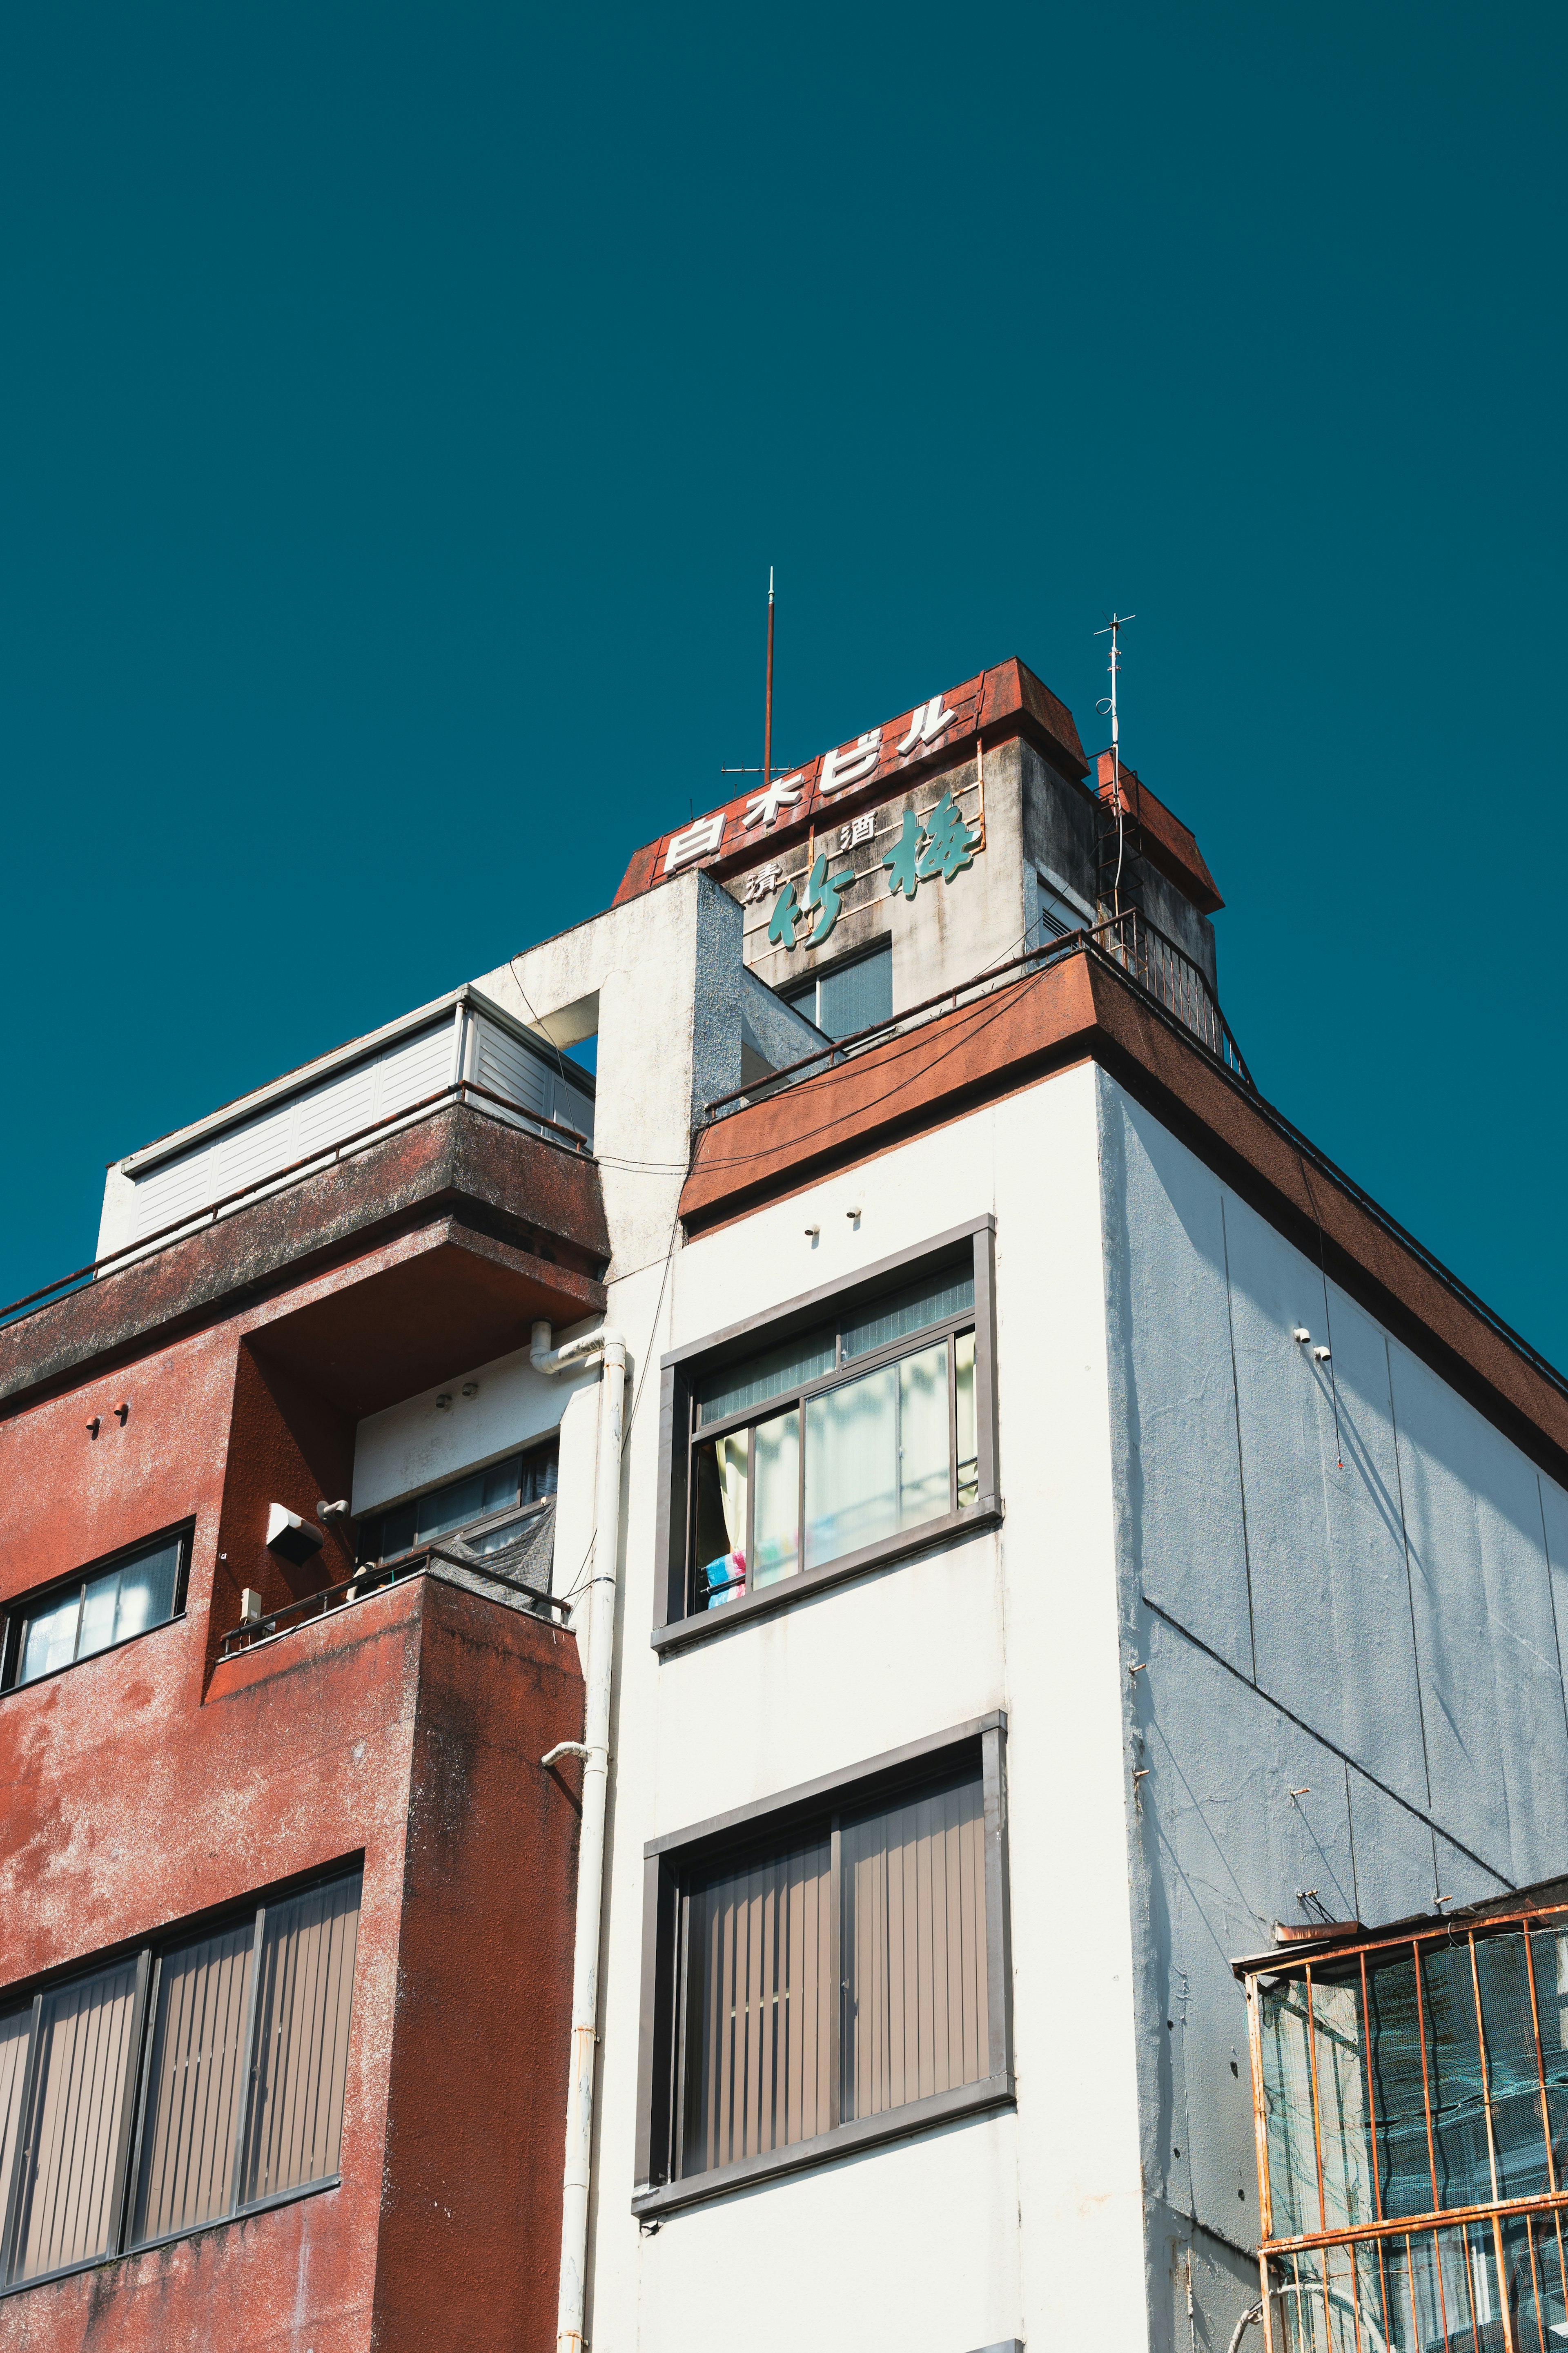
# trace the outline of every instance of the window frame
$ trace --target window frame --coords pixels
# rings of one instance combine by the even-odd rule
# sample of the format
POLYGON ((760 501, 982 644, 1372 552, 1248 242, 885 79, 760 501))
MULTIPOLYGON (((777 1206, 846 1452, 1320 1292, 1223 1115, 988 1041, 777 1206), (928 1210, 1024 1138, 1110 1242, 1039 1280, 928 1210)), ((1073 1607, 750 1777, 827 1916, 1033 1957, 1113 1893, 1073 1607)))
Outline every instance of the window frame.
POLYGON ((131 1543, 5 1603, 0 1617, 0 1698, 32 1689, 153 1635, 185 1618, 195 1521, 189 1518, 131 1543), (74 1586, 82 1590, 96 1577, 119 1569, 176 1541, 181 1548, 175 1577, 173 1606, 168 1616, 84 1655, 78 1656, 24 1683, 18 1680, 24 1629, 53 1598, 64 1596, 74 1586))
MULTIPOLYGON (((0 1992, 4 2013, 29 2013, 28 2042, 9 2182, 0 2180, 0 2301, 106 2264, 121 2262, 341 2186, 342 2169, 244 2204, 233 2202, 226 2213, 132 2242, 130 2233, 148 2116, 159 1972, 164 1960, 197 1939, 249 1920, 253 1932, 246 2003, 244 2082, 236 2116, 233 2183, 237 2192, 251 2125, 258 2076, 258 1974, 268 1914, 300 1897, 357 1876, 360 1882, 359 1922, 363 1920, 364 1858, 363 1851, 272 1886, 242 1903, 224 1905, 171 1925, 155 1936, 131 1940, 0 1992), (39 2061, 41 2005, 55 1993, 135 1959, 136 1974, 125 2075, 120 2095, 110 2189, 110 2244, 102 2252, 16 2282, 8 2279, 24 2200, 25 2155, 30 2151, 39 2061)), ((351 2031, 358 1970, 357 1953, 350 1987, 351 2031)))
POLYGON ((356 1568, 374 1569, 437 1546, 456 1544, 516 1514, 542 1512, 558 1496, 558 1489, 531 1502, 517 1501, 482 1510, 438 1536, 418 1537, 398 1551, 363 1555, 362 1529, 371 1522, 382 1523, 403 1508, 417 1505, 458 1485, 468 1478, 500 1468, 514 1459, 525 1467, 531 1457, 553 1454, 559 1477, 560 1426, 553 1430, 447 1478, 354 1514, 356 1568))
MULTIPOLYGON (((879 957, 887 958, 889 978, 889 1013, 883 1018, 889 1021, 894 1018, 890 1004, 892 945, 891 933, 882 933, 878 938, 837 957, 811 966, 804 975, 779 983, 774 993, 827 1038, 833 1035, 822 1029, 819 1018, 822 985, 856 966, 879 957), (805 1005, 808 997, 813 1009, 807 1014, 805 1005)), ((859 1035, 858 1031, 845 1031, 844 1036, 859 1035)))
MULTIPOLYGON (((658 1528, 662 1552, 656 1568, 656 1613, 649 1643, 661 1656, 717 1636, 878 1567, 894 1563, 1001 1520, 1004 1507, 999 1491, 994 1216, 986 1213, 841 1279, 666 1354, 661 1360, 658 1528), (755 1425, 801 1404, 801 1478, 805 1476, 804 1401, 970 1327, 974 1331, 975 1500, 814 1567, 798 1570, 721 1607, 689 1614, 692 1514, 690 1462, 696 1442, 755 1425), (962 1266, 966 1243, 973 1261, 974 1307, 858 1357, 755 1407, 698 1427, 695 1417, 697 1383, 716 1370, 848 1314, 949 1261, 962 1266)), ((957 1466, 952 1440, 957 1385, 949 1377, 950 1479, 956 1481, 957 1466)))
MULTIPOLYGON (((656 2218, 929 2130, 955 2119, 1011 2106, 1015 2100, 1005 1711, 997 1711, 645 1844, 641 1997, 632 2213, 640 2220, 656 2218), (989 2072, 977 2082, 844 2123, 805 2140, 683 2178, 677 2171, 682 2081, 679 1954, 687 1894, 694 1879, 759 1847, 774 1849, 811 1829, 837 1823, 839 1814, 911 1790, 967 1762, 978 1762, 983 1789, 989 2072)), ((833 1828, 832 1975, 841 1980, 838 1836, 833 1828)), ((829 2076, 831 2105, 838 2106, 839 2005, 834 2002, 829 2076)))

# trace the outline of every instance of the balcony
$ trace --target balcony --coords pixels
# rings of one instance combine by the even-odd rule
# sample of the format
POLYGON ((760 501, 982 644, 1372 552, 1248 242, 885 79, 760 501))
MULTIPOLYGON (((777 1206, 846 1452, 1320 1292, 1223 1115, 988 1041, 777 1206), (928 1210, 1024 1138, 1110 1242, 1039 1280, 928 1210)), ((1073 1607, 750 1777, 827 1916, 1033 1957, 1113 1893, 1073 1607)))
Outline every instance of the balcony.
POLYGON ((188 1207, 169 1233, 146 1234, 16 1304, 0 1328, 0 1398, 17 1399, 109 1366, 243 1309, 265 1320, 269 1357, 356 1419, 514 1346, 535 1316, 567 1324, 602 1311, 609 1241, 597 1166, 580 1138, 559 1138, 498 1092, 461 1076, 426 1102, 399 1106, 383 1118, 227 1198, 188 1207), (264 1307, 287 1291, 300 1297, 264 1307))

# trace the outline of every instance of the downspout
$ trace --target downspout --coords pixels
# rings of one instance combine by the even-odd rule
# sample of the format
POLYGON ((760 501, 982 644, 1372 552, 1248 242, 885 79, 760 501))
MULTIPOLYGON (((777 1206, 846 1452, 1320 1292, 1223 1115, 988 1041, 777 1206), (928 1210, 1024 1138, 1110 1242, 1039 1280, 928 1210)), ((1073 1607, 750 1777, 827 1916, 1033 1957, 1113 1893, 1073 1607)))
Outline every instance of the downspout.
POLYGON ((597 1971, 602 1910, 608 1774, 608 1739, 613 1674, 626 1357, 625 1341, 610 1325, 552 1350, 550 1324, 533 1324, 530 1359, 535 1369, 549 1376, 582 1367, 595 1355, 602 1363, 593 1568, 589 1589, 584 1740, 560 1743, 541 1760, 546 1767, 566 1753, 584 1759, 574 1936, 572 2032, 563 2179, 556 2353, 583 2353, 596 2033, 597 1971))

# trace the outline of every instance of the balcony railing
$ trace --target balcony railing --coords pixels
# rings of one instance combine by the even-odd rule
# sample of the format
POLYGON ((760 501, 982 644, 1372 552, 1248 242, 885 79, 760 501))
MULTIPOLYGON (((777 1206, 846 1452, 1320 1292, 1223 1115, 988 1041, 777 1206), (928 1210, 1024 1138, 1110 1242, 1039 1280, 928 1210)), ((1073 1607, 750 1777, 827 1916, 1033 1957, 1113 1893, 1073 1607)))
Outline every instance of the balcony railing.
POLYGON ((1261 2317, 1268 2353, 1535 2353, 1568 2339, 1568 1905, 1549 1905, 1363 1940, 1355 1930, 1301 1961, 1280 1956, 1246 1963, 1261 2199, 1261 2317))
POLYGON ((140 1260, 204 1230, 245 1208, 369 1149, 390 1134, 457 1105, 470 1103, 578 1157, 593 1158, 590 1138, 552 1118, 542 1118, 510 1099, 470 1080, 459 1080, 378 1118, 297 1161, 187 1210, 168 1225, 145 1233, 0 1309, 0 1325, 49 1303, 79 1285, 116 1273, 140 1260))
POLYGON ((722 1118, 963 1007, 1024 983, 1044 970, 1086 951, 1113 964, 1141 990, 1184 1025, 1194 1039, 1250 1092, 1254 1082, 1202 967, 1134 908, 1095 925, 1073 932, 996 965, 873 1026, 816 1050, 763 1079, 712 1100, 705 1106, 708 1122, 722 1118))
POLYGON ((334 1614, 381 1591, 424 1573, 434 1563, 443 1563, 521 1596, 531 1607, 568 1613, 574 1605, 574 1601, 435 1544, 416 1548, 395 1558, 362 1567, 351 1577, 279 1609, 246 1620, 222 1635, 219 1660, 231 1658, 334 1614))

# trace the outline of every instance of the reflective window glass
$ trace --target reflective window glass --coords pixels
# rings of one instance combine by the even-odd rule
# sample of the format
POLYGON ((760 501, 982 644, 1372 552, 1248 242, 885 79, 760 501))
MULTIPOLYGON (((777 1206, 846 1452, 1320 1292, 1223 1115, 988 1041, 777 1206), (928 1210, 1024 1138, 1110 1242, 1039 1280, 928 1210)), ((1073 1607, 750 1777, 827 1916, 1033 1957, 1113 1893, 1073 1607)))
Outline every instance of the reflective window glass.
POLYGON ((710 1423, 770 1400, 833 1370, 837 1360, 836 1333, 830 1328, 821 1328, 737 1364, 723 1367, 699 1384, 696 1392, 699 1421, 710 1423))
POLYGON ((178 1600, 185 1539, 175 1536, 111 1567, 58 1589, 39 1602, 16 1611, 15 1665, 8 1671, 15 1684, 24 1684, 106 1650, 174 1617, 178 1600))

